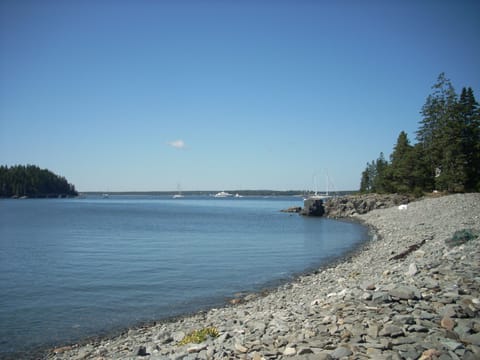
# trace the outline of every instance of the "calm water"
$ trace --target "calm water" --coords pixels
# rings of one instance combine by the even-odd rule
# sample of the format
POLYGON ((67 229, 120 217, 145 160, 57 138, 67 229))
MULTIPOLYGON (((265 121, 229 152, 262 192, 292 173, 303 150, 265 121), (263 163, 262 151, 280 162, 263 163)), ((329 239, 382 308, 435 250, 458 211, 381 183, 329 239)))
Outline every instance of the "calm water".
POLYGON ((279 213, 280 209, 303 204, 299 198, 245 198, 237 199, 141 197, 113 196, 108 199, 97 198, 41 200, 0 200, 0 354, 71 341, 124 328, 145 321, 163 318, 222 304, 229 297, 240 291, 253 291, 317 266, 347 251, 367 237, 366 230, 357 224, 279 213))

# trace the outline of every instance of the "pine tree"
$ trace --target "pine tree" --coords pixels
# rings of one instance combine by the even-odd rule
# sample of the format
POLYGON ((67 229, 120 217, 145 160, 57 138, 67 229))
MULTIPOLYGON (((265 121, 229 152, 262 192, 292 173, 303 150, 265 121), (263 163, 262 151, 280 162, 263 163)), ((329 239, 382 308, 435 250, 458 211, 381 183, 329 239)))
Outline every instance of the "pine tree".
POLYGON ((362 175, 360 187, 360 191, 364 193, 374 192, 374 183, 377 173, 376 175, 376 170, 375 161, 372 161, 372 163, 368 162, 365 169, 362 173, 362 175))
POLYGON ((390 157, 390 166, 391 186, 394 192, 407 193, 413 191, 414 187, 414 178, 413 174, 414 168, 414 162, 412 157, 413 153, 413 147, 411 146, 406 133, 402 131, 399 136, 393 152, 390 157))
POLYGON ((425 153, 425 150, 422 144, 418 143, 412 148, 411 154, 412 166, 413 189, 413 193, 416 195, 421 196, 424 191, 430 192, 435 189, 435 184, 434 177, 431 176, 430 166, 428 162, 428 158, 425 153))
POLYGON ((365 193, 369 192, 371 187, 370 184, 371 184, 370 179, 368 168, 369 167, 369 163, 367 163, 367 167, 366 168, 362 173, 360 185, 360 191, 361 193, 365 193))
POLYGON ((428 96, 421 112, 422 117, 416 134, 417 144, 411 145, 405 132, 401 132, 390 158, 390 164, 385 160, 383 154, 375 161, 368 163, 361 180, 361 190, 369 192, 412 192, 420 196, 423 191, 442 190, 450 192, 480 191, 480 107, 475 99, 472 88, 463 88, 460 97, 457 97, 453 86, 442 72, 433 87, 433 93, 428 96))
POLYGON ((420 127, 417 133, 417 141, 422 145, 428 166, 428 171, 430 175, 435 182, 435 186, 440 190, 446 190, 446 175, 442 176, 442 171, 451 171, 450 160, 445 160, 444 151, 449 142, 448 134, 444 132, 449 123, 457 105, 457 96, 451 83, 446 77, 444 73, 441 73, 433 87, 434 93, 428 96, 426 102, 421 111, 423 118, 420 122, 420 127))
POLYGON ((460 117, 458 113, 452 109, 452 113, 450 114, 442 132, 443 144, 441 163, 440 167, 441 171, 436 178, 436 183, 440 189, 450 192, 463 192, 465 189, 465 184, 467 180, 466 167, 466 156, 464 152, 464 141, 463 136, 464 128, 460 117))
POLYGON ((463 152, 465 156, 466 177, 465 188, 469 191, 480 191, 480 110, 474 96, 473 91, 470 87, 468 89, 464 87, 461 93, 458 105, 458 114, 462 123, 462 142, 463 152))
POLYGON ((375 171, 375 176, 373 180, 372 189, 373 192, 382 193, 390 192, 390 188, 388 178, 389 165, 382 151, 379 157, 374 163, 375 171))

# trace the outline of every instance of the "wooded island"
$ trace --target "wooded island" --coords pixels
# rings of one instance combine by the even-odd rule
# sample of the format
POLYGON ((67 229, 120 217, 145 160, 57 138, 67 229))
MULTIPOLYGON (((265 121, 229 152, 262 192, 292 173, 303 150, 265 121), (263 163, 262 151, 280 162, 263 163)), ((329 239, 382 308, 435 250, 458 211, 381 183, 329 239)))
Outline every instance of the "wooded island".
POLYGON ((46 169, 42 169, 37 166, 31 165, 17 165, 12 167, 0 166, 0 197, 18 198, 27 197, 41 198, 68 197, 77 196, 78 192, 75 189, 74 185, 70 184, 65 178, 57 175, 46 169))

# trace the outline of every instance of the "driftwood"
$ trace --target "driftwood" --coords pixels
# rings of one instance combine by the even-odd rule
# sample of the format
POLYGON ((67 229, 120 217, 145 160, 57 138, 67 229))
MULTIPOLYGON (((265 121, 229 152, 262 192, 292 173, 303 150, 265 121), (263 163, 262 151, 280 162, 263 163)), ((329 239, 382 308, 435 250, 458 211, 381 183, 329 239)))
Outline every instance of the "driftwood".
POLYGON ((403 259, 407 256, 414 251, 418 250, 421 246, 423 246, 427 239, 423 239, 420 243, 409 246, 406 250, 390 258, 389 260, 396 260, 403 259))

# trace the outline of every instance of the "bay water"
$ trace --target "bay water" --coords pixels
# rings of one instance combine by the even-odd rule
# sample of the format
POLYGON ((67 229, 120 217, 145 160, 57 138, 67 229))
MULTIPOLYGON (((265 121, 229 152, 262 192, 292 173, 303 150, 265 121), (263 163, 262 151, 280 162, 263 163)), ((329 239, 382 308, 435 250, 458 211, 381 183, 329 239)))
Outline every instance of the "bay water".
POLYGON ((44 199, 0 200, 0 356, 77 341, 87 337, 107 334, 152 320, 159 320, 221 305, 238 292, 258 291, 290 279, 299 274, 317 268, 349 251, 367 238, 367 229, 356 223, 304 217, 278 211, 293 206, 303 206, 300 197, 252 197, 219 199, 211 197, 187 197, 179 199, 159 196, 111 196, 107 199, 93 196, 80 199, 44 199))

